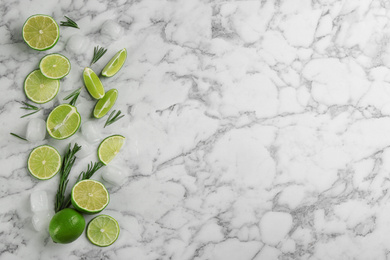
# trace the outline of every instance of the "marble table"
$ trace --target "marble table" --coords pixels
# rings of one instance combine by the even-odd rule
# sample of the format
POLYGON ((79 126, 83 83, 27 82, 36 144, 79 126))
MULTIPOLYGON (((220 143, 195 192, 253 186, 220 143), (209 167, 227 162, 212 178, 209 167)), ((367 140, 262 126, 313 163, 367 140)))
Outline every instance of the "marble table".
MULTIPOLYGON (((390 12, 390 2, 382 0, 298 0, 234 1, 180 0, 98 1, 55 0, 10 1, 2 0, 0 30, 0 259, 78 259, 193 260, 354 259, 389 259, 390 245, 390 12), (31 223, 33 214, 29 205, 30 195, 35 191, 45 190, 52 206, 60 176, 47 181, 38 181, 31 177, 26 168, 26 160, 31 149, 42 144, 54 145, 62 154, 74 137, 58 142, 49 137, 41 142, 26 142, 11 136, 10 131, 23 136, 28 122, 33 118, 45 118, 69 91, 83 86, 81 73, 91 60, 93 47, 98 45, 107 48, 107 54, 91 68, 99 72, 118 50, 126 47, 128 55, 125 65, 117 75, 102 80, 106 89, 117 88, 120 95, 114 109, 123 111, 125 117, 105 129, 98 123, 98 130, 102 137, 119 133, 126 137, 126 144, 113 162, 126 176, 119 186, 107 185, 112 200, 103 213, 116 217, 121 228, 119 239, 111 246, 102 248, 92 245, 84 235, 71 244, 61 245, 52 243, 47 230, 35 231, 31 223), (37 68, 39 61, 45 54, 59 52, 71 59, 71 73, 62 80, 58 98, 41 106, 42 110, 30 117, 20 118, 24 113, 17 101, 27 101, 23 91, 23 81, 27 74, 37 68), (43 52, 34 51, 24 43, 21 34, 23 23, 29 16, 38 13, 51 15, 59 23, 67 15, 77 22, 81 29, 62 27, 59 41, 54 48, 43 52)), ((76 105, 84 122, 91 121, 90 114, 95 103, 84 88, 76 105)), ((74 184, 76 176, 97 158, 95 152, 77 161, 72 171, 68 190, 74 184)), ((101 170, 92 177, 102 181, 101 170)), ((87 222, 94 216, 85 216, 87 222)))

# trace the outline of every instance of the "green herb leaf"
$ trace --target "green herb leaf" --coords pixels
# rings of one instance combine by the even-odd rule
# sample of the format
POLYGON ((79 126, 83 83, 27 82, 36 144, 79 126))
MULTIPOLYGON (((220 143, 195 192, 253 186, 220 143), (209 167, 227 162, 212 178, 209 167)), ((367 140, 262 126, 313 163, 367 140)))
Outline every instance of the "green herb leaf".
POLYGON ((115 115, 115 111, 117 111, 115 110, 111 112, 104 126, 104 128, 107 126, 112 124, 117 121, 123 117, 125 116, 123 115, 121 115, 121 110, 118 110, 118 111, 115 115))
POLYGON ((75 106, 75 104, 80 94, 82 88, 80 86, 80 88, 74 91, 63 99, 64 100, 72 99, 69 101, 69 105, 75 106))
POLYGON ((91 65, 97 62, 107 51, 107 49, 105 49, 102 47, 97 46, 95 47, 94 48, 94 52, 93 57, 90 64, 91 65))
POLYGON ((93 175, 96 172, 105 165, 101 162, 100 161, 98 162, 93 163, 91 162, 88 166, 87 171, 84 171, 80 173, 78 177, 76 182, 87 179, 90 179, 93 175))
POLYGON ((10 133, 11 135, 25 141, 29 141, 27 139, 20 136, 14 133, 10 133))
POLYGON ((77 24, 77 23, 73 21, 73 20, 66 16, 63 16, 68 20, 66 21, 61 21, 60 24, 62 26, 72 27, 75 28, 80 29, 77 24))
POLYGON ((42 109, 40 108, 39 108, 26 102, 22 101, 23 102, 20 102, 23 106, 19 108, 26 110, 30 110, 35 111, 30 113, 29 113, 22 116, 20 117, 23 118, 29 116, 38 112, 42 109))

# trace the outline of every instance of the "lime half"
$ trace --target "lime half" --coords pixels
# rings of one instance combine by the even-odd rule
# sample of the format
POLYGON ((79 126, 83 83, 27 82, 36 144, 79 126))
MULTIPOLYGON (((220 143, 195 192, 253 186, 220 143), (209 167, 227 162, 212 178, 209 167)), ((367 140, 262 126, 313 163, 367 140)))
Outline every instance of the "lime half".
POLYGON ((53 18, 47 15, 37 14, 39 15, 34 15, 29 17, 24 24, 23 29, 23 38, 26 43, 33 49, 41 51, 49 49, 53 47, 57 42, 59 38, 59 27, 53 18))
POLYGON ((54 80, 46 78, 41 72, 40 70, 35 70, 29 74, 26 78, 24 82, 24 90, 27 97, 32 101, 40 104, 45 103, 53 99, 57 95, 60 85, 59 80, 54 80))
POLYGON ((85 226, 85 221, 84 217, 80 213, 73 209, 69 208, 65 208, 54 215, 50 222, 49 227, 49 232, 53 242, 58 243, 65 244, 70 243, 74 241, 79 237, 80 237, 84 230, 85 226))
POLYGON ((80 125, 81 121, 81 117, 77 110, 74 106, 67 104, 62 104, 53 109, 50 113, 47 119, 46 123, 46 127, 48 132, 50 136, 56 139, 65 139, 73 135, 78 129, 80 125))
POLYGON ((104 97, 97 101, 97 102, 94 109, 93 114, 95 118, 100 118, 107 114, 111 108, 112 108, 115 103, 118 96, 118 91, 115 89, 111 89, 105 93, 104 97))
POLYGON ((107 77, 111 77, 115 75, 122 67, 127 57, 127 50, 124 48, 115 54, 113 58, 109 61, 102 71, 101 75, 107 77))
POLYGON ((91 243, 101 247, 109 246, 115 242, 119 236, 120 230, 118 222, 112 217, 107 215, 99 215, 90 221, 87 227, 87 236, 91 243))
POLYGON ((70 61, 64 56, 60 54, 54 53, 56 54, 50 54, 43 57, 40 62, 39 66, 40 70, 44 76, 50 79, 60 79, 66 76, 70 72, 71 66, 70 61))
POLYGON ((31 175, 41 180, 46 180, 51 178, 56 175, 59 171, 61 167, 61 157, 57 150, 50 146, 46 145, 42 145, 37 147, 32 150, 29 156, 28 161, 28 169, 31 175))
POLYGON ((104 139, 100 144, 98 148, 98 155, 99 159, 102 163, 106 165, 111 161, 112 161, 122 147, 125 141, 125 137, 124 137, 120 135, 113 135, 104 139))
POLYGON ((100 99, 104 96, 105 92, 104 88, 100 80, 94 71, 90 68, 86 67, 84 70, 83 75, 84 82, 87 89, 91 96, 96 99, 100 99))
POLYGON ((109 203, 109 196, 108 192, 103 184, 97 181, 89 179, 88 179, 77 182, 72 189, 71 196, 71 201, 73 206, 79 211, 83 213, 89 214, 93 214, 101 212, 109 203))

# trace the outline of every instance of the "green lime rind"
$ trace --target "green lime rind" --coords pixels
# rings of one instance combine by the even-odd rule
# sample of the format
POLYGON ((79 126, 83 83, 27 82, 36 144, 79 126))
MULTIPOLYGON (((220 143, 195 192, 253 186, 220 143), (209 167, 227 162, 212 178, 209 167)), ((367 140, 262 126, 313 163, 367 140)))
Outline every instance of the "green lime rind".
POLYGON ((60 32, 58 24, 56 22, 51 16, 42 14, 37 14, 29 17, 25 22, 23 26, 22 33, 23 38, 27 45, 31 48, 38 51, 44 51, 52 48, 55 46, 59 39, 60 32), (40 17, 46 17, 53 21, 56 28, 56 37, 55 41, 48 45, 41 48, 39 48, 31 44, 31 43, 27 38, 26 28, 28 24, 32 22, 31 21, 30 19, 36 17, 40 17))
POLYGON ((88 91, 92 97, 96 99, 100 99, 104 97, 105 91, 103 85, 100 80, 99 78, 94 71, 90 68, 86 67, 83 72, 83 77, 84 83, 88 91))
POLYGON ((27 98, 33 102, 39 104, 47 103, 53 99, 57 95, 59 90, 60 84, 59 80, 55 80, 49 79, 44 76, 43 75, 40 70, 34 70, 26 76, 23 87, 27 98))
MULTIPOLYGON (((37 179, 42 180, 46 180, 50 179, 56 175, 59 171, 61 169, 62 161, 61 155, 59 153, 54 147, 47 145, 43 145, 36 147, 30 152, 27 163, 27 167, 30 174, 37 179), (42 156, 42 149, 44 148, 48 148, 51 152, 52 150, 54 156, 58 158, 57 159, 56 162, 49 162, 51 163, 55 163, 56 165, 55 169, 50 171, 48 176, 42 177, 39 173, 38 175, 37 170, 33 169, 34 164, 39 163, 37 158, 33 158, 36 156, 42 156), (40 154, 37 154, 37 152, 41 152, 40 154)), ((45 163, 41 163, 44 165, 46 164, 46 170, 42 170, 46 175, 48 170, 47 166, 47 162, 44 157, 45 163)), ((45 156, 48 153, 44 153, 45 156)))
POLYGON ((120 228, 118 223, 112 216, 102 214, 92 219, 88 224, 86 233, 88 238, 91 243, 100 247, 106 247, 111 245, 118 239, 120 232, 120 228))
POLYGON ((101 73, 102 76, 107 77, 111 77, 115 75, 123 66, 126 60, 127 56, 127 50, 124 48, 115 54, 114 56, 107 64, 103 69, 101 73))
POLYGON ((61 54, 57 53, 54 53, 46 55, 40 60, 39 67, 41 72, 46 78, 53 79, 61 79, 68 75, 71 69, 71 64, 68 58, 61 54), (57 66, 55 67, 57 68, 53 69, 53 65, 57 66))
POLYGON ((77 110, 77 108, 71 105, 67 104, 61 104, 52 110, 49 115, 46 121, 46 129, 50 136, 55 139, 62 140, 68 138, 77 132, 80 126, 81 122, 81 117, 77 110), (68 110, 68 113, 64 113, 64 111, 68 110))
POLYGON ((78 239, 82 234, 85 228, 85 220, 82 214, 73 209, 69 208, 65 208, 54 215, 51 220, 49 226, 49 233, 54 243, 66 244, 70 243, 78 239))
MULTIPOLYGON (((95 180, 90 179, 86 179, 78 182, 73 186, 71 193, 71 202, 75 209, 82 213, 89 214, 96 214, 100 212, 106 208, 110 201, 110 197, 108 192, 104 185, 100 182, 95 180), (103 197, 104 194, 105 203, 100 203, 100 207, 96 209, 86 208, 89 206, 94 206, 98 204, 98 202, 91 202, 91 200, 99 196, 103 197), (103 189, 99 189, 104 193, 94 194, 94 196, 88 197, 89 194, 86 192, 90 192, 92 189, 92 185, 93 185, 97 185, 103 189), (77 193, 80 192, 84 192, 83 196, 77 193), (87 206, 83 206, 87 203, 91 204, 87 206)), ((96 193, 96 187, 93 189, 96 193)))
POLYGON ((112 161, 123 146, 125 141, 125 137, 121 135, 111 135, 103 140, 99 145, 98 150, 98 157, 101 162, 105 165, 112 161), (117 140, 117 143, 115 143, 115 140, 117 140))
POLYGON ((116 89, 111 89, 105 93, 104 97, 97 101, 97 102, 94 108, 93 114, 95 118, 100 118, 107 114, 116 102, 118 95, 118 90, 116 89))

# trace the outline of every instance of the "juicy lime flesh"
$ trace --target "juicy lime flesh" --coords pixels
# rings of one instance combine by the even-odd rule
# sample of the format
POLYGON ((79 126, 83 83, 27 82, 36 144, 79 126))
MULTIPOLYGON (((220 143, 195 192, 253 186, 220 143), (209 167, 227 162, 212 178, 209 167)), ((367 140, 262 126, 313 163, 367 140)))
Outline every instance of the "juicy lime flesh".
POLYGON ((53 110, 49 115, 47 119, 46 125, 48 133, 54 138, 59 139, 64 139, 69 137, 75 133, 78 129, 80 125, 81 121, 80 115, 75 107, 67 104, 63 104, 53 109, 53 110))
POLYGON ((58 80, 48 79, 42 74, 40 70, 35 70, 29 74, 26 78, 24 84, 24 90, 27 97, 32 101, 36 103, 45 103, 53 99, 57 95, 59 88, 60 84, 58 80))
POLYGON ((102 71, 102 75, 107 77, 111 77, 115 75, 122 67, 127 57, 127 53, 126 49, 122 49, 122 50, 115 54, 113 58, 109 61, 102 71))
POLYGON ((58 40, 59 36, 59 28, 57 24, 53 18, 49 16, 45 15, 35 15, 28 18, 23 27, 23 38, 28 45, 33 48, 37 50, 46 50, 54 46, 58 40))
POLYGON ((52 178, 56 174, 57 174, 60 169, 61 165, 61 157, 57 150, 50 146, 45 145, 34 148, 30 154, 28 160, 28 168, 31 174, 35 177, 43 180, 52 178))
POLYGON ((111 108, 112 108, 115 103, 118 96, 118 91, 115 89, 111 89, 105 93, 104 97, 99 100, 96 104, 93 113, 95 118, 100 118, 107 114, 111 108))
POLYGON ((110 245, 116 241, 119 235, 120 229, 118 223, 115 219, 110 216, 106 215, 99 215, 90 221, 87 228, 87 236, 90 241, 94 244, 102 247, 110 245))
POLYGON ((102 141, 103 142, 99 145, 98 152, 98 156, 100 161, 106 165, 113 160, 122 147, 124 143, 125 139, 125 137, 118 135, 114 135, 109 137, 108 137, 102 141))
POLYGON ((42 59, 39 65, 41 71, 44 76, 48 78, 55 79, 60 79, 67 75, 69 73, 70 69, 71 66, 69 61, 65 56, 58 54, 49 54, 42 58, 42 59))
POLYGON ((84 83, 88 91, 92 97, 96 99, 100 99, 104 96, 105 92, 104 88, 100 80, 96 74, 93 70, 89 68, 85 68, 83 74, 84 83))
POLYGON ((71 196, 72 198, 72 202, 76 208, 80 209, 83 211, 92 213, 95 212, 99 212, 105 208, 109 202, 109 195, 106 189, 103 184, 97 181, 92 180, 84 180, 79 182, 73 187, 71 196))
POLYGON ((51 237, 54 242, 63 244, 70 243, 74 241, 83 233, 85 226, 85 219, 80 213, 73 209, 65 208, 54 215, 50 222, 49 227, 49 232, 51 237))

